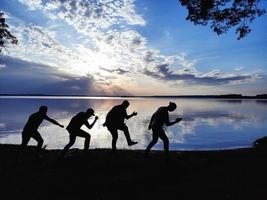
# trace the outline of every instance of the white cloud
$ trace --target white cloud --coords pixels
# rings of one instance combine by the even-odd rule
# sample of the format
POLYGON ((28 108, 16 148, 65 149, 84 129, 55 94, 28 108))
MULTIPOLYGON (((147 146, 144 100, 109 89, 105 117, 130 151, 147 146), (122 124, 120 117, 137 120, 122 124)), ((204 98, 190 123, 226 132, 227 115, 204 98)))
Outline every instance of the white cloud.
POLYGON ((15 28, 19 38, 20 43, 16 48, 17 52, 16 56, 25 59, 27 57, 36 62, 41 58, 47 63, 51 65, 64 65, 65 70, 76 71, 77 74, 91 73, 100 67, 107 68, 120 67, 122 66, 132 68, 136 67, 136 59, 141 57, 139 50, 145 46, 145 39, 135 31, 123 28, 116 29, 128 25, 144 25, 145 23, 142 17, 135 12, 135 7, 132 0, 116 0, 112 1, 98 0, 91 1, 56 0, 41 4, 36 2, 26 1, 20 1, 32 9, 41 9, 49 16, 54 18, 63 20, 76 29, 77 33, 76 37, 72 36, 71 40, 75 40, 77 36, 84 39, 77 44, 73 43, 71 49, 65 47, 57 42, 55 38, 55 31, 51 35, 51 31, 47 31, 45 28, 24 24, 15 28), (27 56, 27 51, 32 56, 27 56), (116 28, 112 27, 116 25, 116 28))
POLYGON ((43 4, 41 0, 18 0, 22 3, 28 6, 32 10, 37 9, 41 9, 52 18, 60 18, 65 20, 69 23, 75 26, 79 29, 90 31, 90 29, 104 28, 108 28, 113 25, 120 25, 124 23, 132 25, 145 25, 145 20, 139 15, 135 11, 134 0, 51 0, 47 2, 43 2, 43 4))
POLYGON ((42 7, 42 0, 17 0, 20 2, 27 5, 29 9, 30 10, 34 10, 43 8, 42 7))
POLYGON ((0 64, 0 69, 5 68, 7 66, 4 64, 0 64))
POLYGON ((25 23, 13 27, 16 31, 19 41, 19 45, 15 47, 14 56, 31 61, 50 65, 58 68, 63 71, 72 73, 82 76, 93 75, 95 80, 107 85, 115 84, 122 84, 122 81, 129 83, 134 83, 133 79, 137 79, 141 77, 144 71, 150 72, 151 83, 158 83, 158 79, 163 80, 164 84, 171 84, 175 81, 176 86, 181 84, 186 80, 194 80, 190 82, 195 84, 211 82, 218 79, 222 85, 231 81, 236 83, 241 83, 248 80, 243 73, 239 75, 220 72, 219 70, 215 70, 208 72, 201 72, 196 69, 197 60, 188 58, 186 54, 182 53, 175 55, 163 55, 159 50, 148 48, 147 39, 134 29, 135 26, 144 26, 146 22, 141 15, 137 13, 133 0, 50 0, 46 1, 22 0, 18 0, 22 3, 28 6, 30 10, 39 10, 48 16, 53 23, 64 23, 65 29, 58 32, 57 26, 46 28, 25 23), (167 74, 159 73, 159 66, 168 65, 167 74), (128 71, 128 74, 120 73, 124 70, 128 71), (69 29, 75 30, 69 35, 69 29), (230 79, 237 76, 241 77, 233 80, 230 79), (171 79, 166 78, 166 75, 170 75, 171 79))

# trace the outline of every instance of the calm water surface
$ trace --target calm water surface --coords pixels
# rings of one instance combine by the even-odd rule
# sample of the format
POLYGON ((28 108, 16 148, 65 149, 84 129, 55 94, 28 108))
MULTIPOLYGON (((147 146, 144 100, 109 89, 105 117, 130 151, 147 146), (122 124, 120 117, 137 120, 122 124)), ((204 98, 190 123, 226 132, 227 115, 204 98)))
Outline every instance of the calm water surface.
MULTIPOLYGON (((144 149, 150 141, 152 134, 147 128, 151 115, 156 111, 158 107, 168 105, 169 100, 175 102, 178 107, 170 116, 172 121, 178 116, 184 119, 178 124, 165 129, 170 140, 170 149, 175 150, 188 150, 221 149, 243 147, 251 146, 253 141, 258 138, 267 135, 267 100, 238 100, 216 99, 164 98, 127 98, 131 104, 127 110, 129 115, 134 111, 138 111, 138 115, 127 121, 131 136, 135 140, 139 142, 138 144, 129 148, 127 144, 123 133, 121 132, 116 146, 121 149, 144 149)), ((49 97, 16 97, 0 97, 0 143, 20 144, 21 140, 21 132, 30 114, 35 113, 42 104, 48 106, 48 116, 55 119, 66 127, 72 116, 91 107, 95 110, 95 114, 99 116, 99 119, 95 126, 90 130, 85 127, 81 128, 91 133, 91 143, 90 148, 111 148, 111 135, 103 125, 107 113, 113 106, 121 103, 125 99, 119 98, 89 98, 49 97)), ((62 148, 68 143, 68 133, 67 131, 46 121, 44 121, 39 130, 49 149, 62 148)), ((83 148, 84 138, 77 138, 76 142, 73 148, 83 148)), ((159 142, 153 149, 162 149, 162 142, 159 142)), ((36 144, 35 140, 31 140, 29 144, 36 144)))

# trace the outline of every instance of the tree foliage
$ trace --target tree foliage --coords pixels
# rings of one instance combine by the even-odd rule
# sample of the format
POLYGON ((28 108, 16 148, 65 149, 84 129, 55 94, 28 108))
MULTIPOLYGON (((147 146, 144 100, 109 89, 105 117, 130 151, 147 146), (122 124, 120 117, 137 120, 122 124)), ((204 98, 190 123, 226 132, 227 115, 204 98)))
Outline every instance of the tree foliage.
POLYGON ((249 24, 257 17, 263 15, 266 11, 263 9, 259 9, 258 6, 260 0, 179 0, 182 6, 186 7, 188 11, 188 15, 186 19, 192 22, 196 25, 206 25, 210 24, 211 29, 216 33, 220 35, 227 32, 231 27, 236 27, 236 34, 239 34, 238 40, 246 36, 251 30, 249 24))
POLYGON ((5 44, 8 40, 9 41, 13 44, 17 44, 18 40, 17 39, 14 35, 12 35, 8 29, 9 27, 6 23, 5 16, 4 18, 4 13, 2 12, 0 12, 0 53, 1 53, 3 48, 5 48, 5 44))

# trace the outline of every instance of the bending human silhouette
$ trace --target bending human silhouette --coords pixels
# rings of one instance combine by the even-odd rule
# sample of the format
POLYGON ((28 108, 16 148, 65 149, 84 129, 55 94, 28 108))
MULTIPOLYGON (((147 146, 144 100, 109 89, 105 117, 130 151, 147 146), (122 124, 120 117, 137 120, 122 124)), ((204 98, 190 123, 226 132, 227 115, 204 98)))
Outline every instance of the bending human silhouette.
POLYGON ((64 157, 64 156, 68 150, 75 142, 77 136, 85 138, 84 147, 84 151, 86 152, 89 148, 89 147, 91 136, 90 134, 83 130, 81 130, 81 126, 84 125, 89 129, 91 129, 94 125, 95 123, 98 119, 98 117, 94 115, 94 111, 92 108, 88 108, 86 112, 81 112, 75 115, 71 120, 66 128, 69 133, 69 142, 64 148, 60 157, 64 157), (87 121, 91 116, 95 116, 95 118, 92 124, 88 124, 90 123, 87 121))
POLYGON ((130 136, 128 128, 125 123, 124 120, 127 119, 127 120, 131 118, 132 117, 137 115, 137 112, 133 112, 132 114, 128 115, 126 110, 130 104, 127 100, 126 100, 122 102, 122 104, 114 106, 108 113, 106 117, 106 120, 103 126, 106 126, 112 136, 112 149, 114 153, 116 150, 116 145, 118 137, 118 130, 120 130, 124 132, 128 145, 129 146, 131 146, 137 144, 137 142, 132 141, 130 136))
POLYGON ((22 148, 26 147, 30 139, 32 138, 36 140, 38 144, 37 145, 36 155, 39 156, 40 151, 42 147, 44 141, 39 132, 38 133, 38 129, 43 120, 46 120, 52 123, 61 127, 62 128, 64 128, 64 126, 60 124, 55 120, 48 117, 47 114, 48 108, 45 106, 41 106, 38 112, 31 114, 22 132, 22 141, 21 146, 17 155, 17 159, 22 148))
POLYGON ((176 105, 175 103, 171 102, 170 102, 168 106, 164 107, 161 107, 152 115, 148 128, 149 131, 151 128, 153 133, 152 140, 147 147, 145 153, 146 151, 146 155, 147 155, 152 147, 158 142, 158 138, 159 138, 163 141, 164 145, 164 150, 167 155, 169 151, 169 140, 164 131, 163 126, 164 124, 168 126, 174 125, 182 120, 182 118, 176 118, 176 120, 172 122, 169 121, 169 112, 171 112, 175 110, 177 106, 176 105))

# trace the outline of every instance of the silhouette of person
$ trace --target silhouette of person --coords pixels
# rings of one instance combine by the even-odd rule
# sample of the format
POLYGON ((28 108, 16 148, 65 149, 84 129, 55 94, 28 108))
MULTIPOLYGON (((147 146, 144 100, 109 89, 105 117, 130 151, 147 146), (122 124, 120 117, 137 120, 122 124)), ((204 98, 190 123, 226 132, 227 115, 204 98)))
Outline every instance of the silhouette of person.
POLYGON ((164 124, 168 126, 174 125, 182 120, 182 118, 176 118, 176 120, 172 122, 169 121, 169 112, 171 112, 175 110, 177 106, 176 105, 175 103, 171 102, 170 102, 168 106, 164 107, 161 107, 152 115, 148 128, 149 131, 151 128, 153 133, 152 140, 147 147, 145 152, 146 154, 147 155, 151 148, 157 143, 159 137, 163 141, 164 145, 164 149, 166 154, 168 154, 169 150, 169 142, 168 137, 167 137, 163 128, 163 126, 164 124))
POLYGON ((89 129, 91 129, 94 125, 98 119, 98 117, 94 115, 94 111, 92 108, 88 108, 86 112, 81 112, 75 115, 71 120, 66 128, 69 133, 69 143, 65 146, 61 155, 61 157, 64 157, 65 154, 68 150, 75 142, 77 136, 85 138, 84 149, 85 153, 89 148, 90 141, 91 137, 90 134, 81 129, 81 126, 84 125, 89 129), (92 124, 88 124, 90 123, 87 121, 91 116, 95 116, 95 118, 92 124))
POLYGON ((118 130, 119 130, 123 131, 127 141, 129 147, 130 146, 137 144, 137 142, 132 141, 130 136, 128 128, 124 122, 125 119, 129 119, 132 117, 137 115, 137 112, 133 112, 132 114, 128 115, 126 110, 130 104, 127 100, 126 100, 122 102, 122 104, 114 106, 108 113, 106 117, 106 120, 103 126, 106 126, 112 136, 112 149, 114 153, 116 150, 116 145, 118 137, 118 130))
POLYGON ((39 156, 40 151, 42 147, 44 141, 38 131, 38 129, 43 120, 46 120, 52 123, 61 127, 62 128, 64 128, 64 126, 60 124, 55 120, 48 117, 46 113, 47 113, 48 109, 46 106, 41 106, 38 112, 31 114, 22 132, 22 138, 21 149, 27 146, 28 143, 31 138, 35 139, 37 142, 37 148, 36 155, 39 156))

